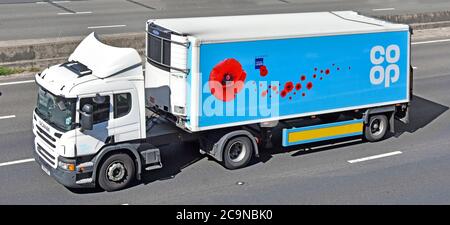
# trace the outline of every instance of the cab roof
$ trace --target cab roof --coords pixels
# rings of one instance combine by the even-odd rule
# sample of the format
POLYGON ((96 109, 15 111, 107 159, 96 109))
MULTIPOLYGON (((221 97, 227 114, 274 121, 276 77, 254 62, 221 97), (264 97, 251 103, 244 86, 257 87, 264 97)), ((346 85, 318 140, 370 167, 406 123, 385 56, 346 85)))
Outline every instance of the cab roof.
POLYGON ((330 12, 293 13, 275 14, 249 15, 205 17, 179 18, 149 20, 148 23, 152 23, 181 34, 193 36, 197 38, 203 43, 209 43, 226 42, 246 40, 277 39, 295 37, 326 36, 326 35, 349 34, 390 31, 409 30, 408 25, 390 23, 388 22, 361 15, 353 11, 334 11, 330 12))

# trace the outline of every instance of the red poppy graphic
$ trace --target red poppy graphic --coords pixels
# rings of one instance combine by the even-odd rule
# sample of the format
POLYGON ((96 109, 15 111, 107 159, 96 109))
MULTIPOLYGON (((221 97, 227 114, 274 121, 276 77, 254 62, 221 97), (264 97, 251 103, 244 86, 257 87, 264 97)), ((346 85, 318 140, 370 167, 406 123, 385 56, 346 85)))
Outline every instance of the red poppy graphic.
POLYGON ((241 64, 236 59, 231 58, 223 60, 215 66, 210 73, 209 83, 210 92, 218 99, 224 101, 231 101, 235 98, 236 94, 242 90, 244 86, 244 82, 246 78, 246 73, 243 69, 241 64))
POLYGON ((290 81, 286 83, 284 88, 288 93, 292 91, 294 87, 293 82, 290 81))
POLYGON ((267 67, 263 65, 261 65, 259 69, 260 69, 260 75, 263 77, 265 77, 268 73, 267 67))

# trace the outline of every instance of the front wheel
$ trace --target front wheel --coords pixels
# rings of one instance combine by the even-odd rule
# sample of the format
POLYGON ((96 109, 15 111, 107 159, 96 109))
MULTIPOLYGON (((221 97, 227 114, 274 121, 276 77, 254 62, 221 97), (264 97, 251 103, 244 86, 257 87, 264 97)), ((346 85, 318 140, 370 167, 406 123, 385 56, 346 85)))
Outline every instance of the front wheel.
POLYGON ((133 161, 130 156, 124 153, 118 153, 120 154, 115 154, 108 157, 102 164, 100 168, 98 179, 99 186, 106 191, 111 192, 109 191, 114 191, 122 189, 126 187, 134 180, 135 174, 135 166, 133 161))
POLYGON ((235 169, 243 167, 247 165, 250 161, 254 150, 253 145, 251 141, 248 137, 242 136, 238 136, 240 137, 235 137, 230 139, 226 145, 223 151, 223 160, 224 166, 228 169, 235 169))
POLYGON ((365 124, 364 135, 365 135, 365 139, 371 142, 374 142, 382 140, 385 135, 388 128, 388 120, 386 116, 384 115, 375 115, 370 117, 369 122, 370 123, 365 124))

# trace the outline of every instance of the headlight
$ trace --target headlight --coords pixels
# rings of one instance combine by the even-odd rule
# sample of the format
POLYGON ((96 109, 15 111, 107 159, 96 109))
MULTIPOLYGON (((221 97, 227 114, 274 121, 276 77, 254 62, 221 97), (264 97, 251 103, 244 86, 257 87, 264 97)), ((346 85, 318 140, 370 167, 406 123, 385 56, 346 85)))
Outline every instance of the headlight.
POLYGON ((62 169, 70 171, 75 171, 75 165, 74 163, 70 163, 61 161, 58 162, 58 167, 60 167, 62 169))

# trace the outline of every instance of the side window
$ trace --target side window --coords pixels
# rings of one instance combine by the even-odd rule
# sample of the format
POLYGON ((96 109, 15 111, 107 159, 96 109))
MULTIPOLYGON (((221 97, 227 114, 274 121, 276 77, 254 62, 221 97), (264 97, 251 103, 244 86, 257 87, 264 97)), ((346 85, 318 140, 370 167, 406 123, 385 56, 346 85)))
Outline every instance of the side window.
POLYGON ((126 115, 130 112, 132 104, 131 99, 131 94, 129 93, 123 93, 119 94, 114 94, 114 118, 118 118, 126 115))
POLYGON ((94 103, 91 97, 86 98, 82 98, 80 101, 80 109, 82 109, 85 104, 90 104, 92 105, 94 110, 93 115, 93 123, 95 124, 107 121, 109 120, 110 104, 110 97, 108 96, 104 96, 105 98, 105 102, 100 104, 94 103))

